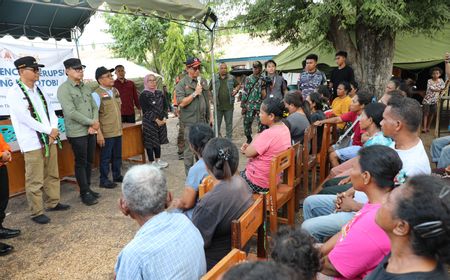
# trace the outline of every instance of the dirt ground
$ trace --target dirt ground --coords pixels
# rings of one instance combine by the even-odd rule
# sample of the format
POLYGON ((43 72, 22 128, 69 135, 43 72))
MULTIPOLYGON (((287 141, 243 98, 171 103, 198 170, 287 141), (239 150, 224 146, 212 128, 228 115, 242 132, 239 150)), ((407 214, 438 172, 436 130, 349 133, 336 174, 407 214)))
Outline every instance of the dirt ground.
MULTIPOLYGON (((117 256, 122 248, 131 240, 138 229, 138 225, 131 219, 122 215, 117 206, 117 201, 121 193, 120 187, 111 190, 98 188, 98 170, 93 171, 93 189, 102 195, 98 204, 90 207, 84 206, 81 202, 75 185, 64 181, 61 184, 61 202, 69 204, 73 207, 67 212, 51 212, 46 214, 52 219, 50 224, 44 225, 38 225, 30 220, 26 199, 24 195, 10 199, 4 226, 12 228, 18 228, 22 230, 22 234, 16 238, 2 241, 15 246, 15 251, 11 254, 0 258, 0 279, 112 279, 114 266, 117 256)), ((185 178, 183 161, 178 160, 176 142, 178 118, 171 118, 168 122, 169 144, 162 146, 162 158, 170 163, 165 172, 168 178, 168 188, 177 197, 181 195, 184 185, 185 178)), ((237 106, 234 116, 234 128, 233 136, 235 144, 239 147, 244 140, 242 124, 242 120, 237 106)), ((123 175, 134 163, 126 160, 123 165, 123 175)), ((428 148, 432 138, 430 134, 423 136, 424 142, 428 148)), ((246 159, 240 158, 240 171, 245 165, 246 159)), ((222 136, 226 133, 222 124, 222 136)))

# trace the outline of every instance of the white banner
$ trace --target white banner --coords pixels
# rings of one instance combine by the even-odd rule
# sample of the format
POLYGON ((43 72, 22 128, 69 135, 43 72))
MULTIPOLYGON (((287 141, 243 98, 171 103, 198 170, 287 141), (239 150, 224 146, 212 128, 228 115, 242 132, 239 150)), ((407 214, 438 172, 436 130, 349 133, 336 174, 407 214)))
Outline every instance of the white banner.
POLYGON ((9 115, 9 108, 6 97, 8 91, 19 77, 17 69, 15 67, 13 62, 17 59, 24 56, 31 56, 35 57, 38 63, 46 66, 40 70, 40 79, 37 83, 40 89, 50 97, 50 102, 55 110, 60 110, 61 108, 57 98, 57 89, 67 78, 64 66, 63 61, 69 58, 74 57, 73 53, 73 49, 58 49, 38 48, 34 47, 0 43, 0 115, 9 115))

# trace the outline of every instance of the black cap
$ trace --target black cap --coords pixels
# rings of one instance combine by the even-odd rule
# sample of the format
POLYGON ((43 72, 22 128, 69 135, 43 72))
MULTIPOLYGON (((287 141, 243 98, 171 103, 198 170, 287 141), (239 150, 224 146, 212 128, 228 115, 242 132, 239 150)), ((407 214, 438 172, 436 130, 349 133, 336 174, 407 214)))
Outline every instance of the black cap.
POLYGON ((87 66, 83 65, 82 66, 81 60, 77 58, 72 58, 65 60, 63 63, 66 69, 71 68, 75 69, 80 68, 84 68, 87 66))
POLYGON ((102 67, 97 68, 95 73, 95 77, 98 82, 98 79, 103 75, 109 73, 114 72, 114 71, 113 67, 112 69, 107 69, 107 68, 102 66, 102 67))
POLYGON ((13 62, 17 69, 19 69, 29 67, 34 68, 45 67, 44 65, 40 64, 38 64, 35 58, 31 56, 26 56, 20 58, 13 62))
POLYGON ((191 67, 195 67, 201 65, 201 62, 199 58, 195 57, 192 57, 188 58, 186 62, 186 66, 191 67))

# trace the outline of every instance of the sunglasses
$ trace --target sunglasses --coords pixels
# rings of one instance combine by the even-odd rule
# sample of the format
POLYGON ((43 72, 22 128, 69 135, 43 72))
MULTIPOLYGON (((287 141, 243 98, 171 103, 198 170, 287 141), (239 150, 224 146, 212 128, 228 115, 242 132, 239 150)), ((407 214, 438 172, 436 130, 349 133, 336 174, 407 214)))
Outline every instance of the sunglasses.
POLYGON ((198 66, 194 67, 189 67, 195 71, 200 70, 201 70, 201 66, 198 66))
POLYGON ((40 68, 27 67, 23 69, 31 71, 35 73, 39 73, 40 72, 40 68))

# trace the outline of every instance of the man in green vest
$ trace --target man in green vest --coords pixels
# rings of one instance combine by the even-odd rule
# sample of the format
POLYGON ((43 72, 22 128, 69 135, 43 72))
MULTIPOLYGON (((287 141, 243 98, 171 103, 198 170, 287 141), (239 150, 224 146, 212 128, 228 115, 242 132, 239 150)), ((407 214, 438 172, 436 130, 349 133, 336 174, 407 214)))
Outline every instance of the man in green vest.
MULTIPOLYGON (((232 138, 232 132, 233 112, 235 99, 235 95, 237 94, 239 86, 240 86, 236 79, 228 73, 228 68, 226 63, 223 62, 219 64, 219 71, 218 75, 215 75, 215 88, 217 99, 217 128, 219 132, 221 127, 222 119, 225 118, 226 132, 226 137, 231 140, 232 138)), ((210 90, 213 91, 213 85, 211 79, 210 86, 210 90)))
MULTIPOLYGON (((200 77, 201 65, 201 61, 197 58, 187 58, 186 65, 187 75, 184 76, 176 86, 176 92, 177 102, 180 109, 180 117, 179 115, 180 122, 185 128, 184 135, 185 143, 189 143, 188 140, 189 129, 193 124, 200 123, 212 124, 212 119, 210 115, 210 108, 208 92, 207 81, 200 77)), ((194 157, 189 145, 185 144, 184 149, 184 157, 185 173, 187 175, 194 162, 194 157)))
POLYGON ((121 111, 121 101, 119 91, 113 87, 114 83, 113 77, 111 73, 115 69, 108 69, 102 66, 96 69, 95 77, 100 86, 91 94, 99 110, 99 117, 100 127, 97 136, 97 144, 101 147, 100 158, 100 183, 99 187, 112 189, 117 186, 116 182, 122 182, 123 178, 121 174, 122 154, 122 134, 121 111), (113 181, 109 180, 110 162, 112 169, 113 181))

